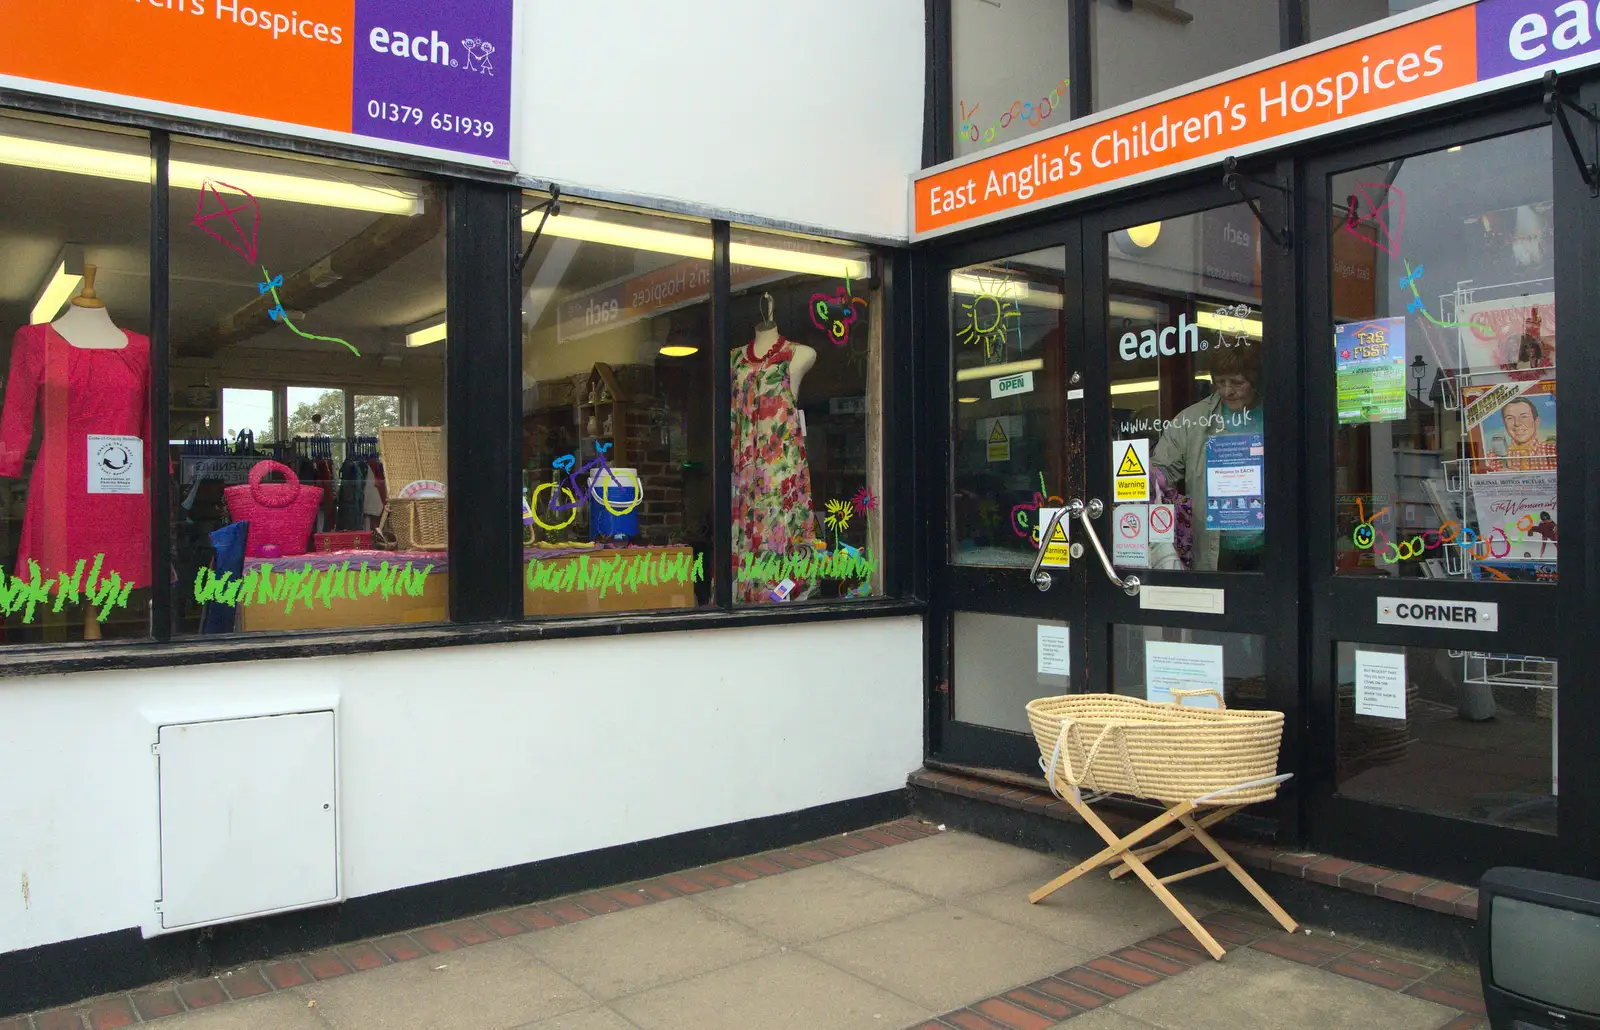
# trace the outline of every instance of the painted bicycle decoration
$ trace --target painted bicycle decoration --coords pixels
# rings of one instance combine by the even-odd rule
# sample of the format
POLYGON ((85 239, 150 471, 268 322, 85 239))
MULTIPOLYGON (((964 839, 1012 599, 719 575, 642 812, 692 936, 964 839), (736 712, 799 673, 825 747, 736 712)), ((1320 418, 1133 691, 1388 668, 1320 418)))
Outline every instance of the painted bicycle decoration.
POLYGON ((555 482, 542 483, 533 490, 531 503, 525 515, 541 528, 553 532, 566 528, 576 520, 578 510, 590 501, 599 505, 614 516, 626 515, 638 507, 642 499, 642 492, 637 481, 627 482, 612 468, 606 456, 612 445, 608 443, 596 443, 596 457, 580 466, 576 465, 575 455, 568 453, 556 458, 551 464, 558 474, 555 482), (612 487, 631 489, 631 497, 621 502, 607 495, 612 487))

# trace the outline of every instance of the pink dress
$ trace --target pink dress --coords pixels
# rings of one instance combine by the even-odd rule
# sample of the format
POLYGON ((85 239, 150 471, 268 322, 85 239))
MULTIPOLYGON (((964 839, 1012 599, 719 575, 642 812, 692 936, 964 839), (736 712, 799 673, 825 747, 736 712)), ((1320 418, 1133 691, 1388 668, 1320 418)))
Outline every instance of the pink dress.
POLYGON ((27 579, 30 560, 39 563, 41 578, 52 579, 60 572, 71 574, 79 558, 91 564, 103 553, 102 574, 117 571, 123 582, 146 587, 150 581, 150 515, 148 481, 151 457, 148 441, 149 340, 144 336, 124 330, 129 344, 121 349, 75 348, 47 323, 23 326, 15 335, 0 421, 0 478, 21 478, 34 432, 35 411, 42 412, 43 436, 30 478, 21 539, 13 569, 27 579), (145 479, 141 493, 88 493, 89 435, 132 436, 143 441, 145 479))

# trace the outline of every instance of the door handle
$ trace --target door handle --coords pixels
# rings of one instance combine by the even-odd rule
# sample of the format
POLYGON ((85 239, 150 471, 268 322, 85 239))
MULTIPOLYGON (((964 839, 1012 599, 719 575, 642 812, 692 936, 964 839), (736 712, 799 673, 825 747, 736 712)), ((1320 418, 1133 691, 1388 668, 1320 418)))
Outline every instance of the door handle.
MULTIPOLYGON (((1042 571, 1041 567, 1051 539, 1059 523, 1065 518, 1069 519, 1083 511, 1084 504, 1080 499, 1074 499, 1065 507, 1056 509, 1046 525, 1041 528, 1039 545, 1035 560, 1029 574, 1029 581, 1033 583, 1041 593, 1048 591, 1053 584, 1053 576, 1048 572, 1042 571)), ((1073 543, 1068 546, 1071 558, 1082 557, 1083 549, 1081 544, 1073 543)))
POLYGON ((1136 596, 1139 592, 1142 584, 1138 576, 1130 574, 1125 577, 1120 577, 1116 574, 1098 535, 1090 519, 1103 513, 1105 505, 1098 499, 1091 499, 1087 506, 1079 504, 1077 514, 1109 580, 1129 596, 1136 596))

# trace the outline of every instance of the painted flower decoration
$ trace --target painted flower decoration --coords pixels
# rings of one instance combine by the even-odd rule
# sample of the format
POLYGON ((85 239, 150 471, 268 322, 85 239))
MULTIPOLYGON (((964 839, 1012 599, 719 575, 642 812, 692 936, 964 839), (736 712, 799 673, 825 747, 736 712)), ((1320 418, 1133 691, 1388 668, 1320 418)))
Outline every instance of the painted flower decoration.
POLYGON ((870 514, 878 509, 878 500, 868 487, 864 486, 856 492, 852 499, 855 507, 864 513, 870 514))
POLYGON ((854 515, 854 509, 851 502, 831 499, 826 502, 826 515, 824 519, 824 524, 837 532, 848 528, 850 522, 854 515))

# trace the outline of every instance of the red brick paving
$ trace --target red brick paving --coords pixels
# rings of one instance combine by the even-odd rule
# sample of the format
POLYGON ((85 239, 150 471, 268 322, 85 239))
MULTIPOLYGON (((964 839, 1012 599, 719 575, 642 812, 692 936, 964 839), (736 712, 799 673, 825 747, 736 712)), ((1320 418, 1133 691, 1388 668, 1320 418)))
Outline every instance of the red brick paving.
POLYGON ((229 1000, 220 983, 213 977, 180 984, 176 988, 179 995, 191 1010, 220 1004, 229 1000))
POLYGON ((132 1025, 139 1019, 127 998, 113 998, 104 1000, 90 1007, 85 1015, 85 1023, 90 1030, 111 1030, 132 1025))

